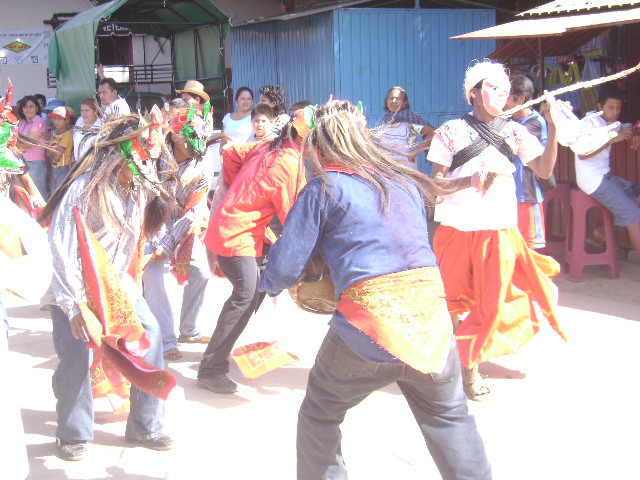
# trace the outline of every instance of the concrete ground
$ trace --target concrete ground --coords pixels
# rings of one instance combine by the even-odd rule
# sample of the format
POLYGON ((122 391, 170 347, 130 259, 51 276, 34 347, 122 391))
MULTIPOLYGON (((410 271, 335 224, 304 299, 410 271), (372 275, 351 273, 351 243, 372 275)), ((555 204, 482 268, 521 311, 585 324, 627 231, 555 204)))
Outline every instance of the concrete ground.
MULTIPOLYGON (((50 379, 57 362, 52 343, 50 318, 36 306, 6 302, 12 322, 9 361, 14 377, 7 379, 3 391, 16 396, 21 406, 30 471, 29 480, 96 479, 291 479, 295 478, 295 436, 297 411, 304 394, 307 376, 326 328, 328 318, 302 312, 285 293, 274 303, 267 298, 238 343, 278 340, 281 347, 301 357, 297 364, 277 369, 251 382, 245 381, 234 364, 230 376, 241 384, 236 395, 218 395, 196 387, 196 370, 205 345, 181 345, 185 358, 167 365, 179 383, 168 399, 164 431, 176 439, 176 449, 165 453, 126 446, 123 437, 126 414, 112 414, 103 401, 96 402, 95 440, 88 445, 89 459, 72 464, 55 457, 55 405, 50 379)), ((481 431, 497 480, 640 479, 637 457, 640 444, 640 382, 636 379, 640 355, 640 266, 621 261, 621 280, 609 280, 607 271, 590 266, 583 282, 575 285, 560 275, 560 314, 571 341, 565 343, 548 327, 516 354, 481 365, 493 394, 486 402, 469 404, 481 431)), ((401 479, 406 480, 440 478, 399 389, 392 385, 374 394, 349 413, 343 426, 343 449, 351 480, 401 479)), ((213 279, 208 303, 210 331, 231 287, 225 280, 213 279)), ((18 479, 5 459, 0 461, 0 479, 18 479)), ((180 291, 171 278, 167 277, 177 305, 180 291)))

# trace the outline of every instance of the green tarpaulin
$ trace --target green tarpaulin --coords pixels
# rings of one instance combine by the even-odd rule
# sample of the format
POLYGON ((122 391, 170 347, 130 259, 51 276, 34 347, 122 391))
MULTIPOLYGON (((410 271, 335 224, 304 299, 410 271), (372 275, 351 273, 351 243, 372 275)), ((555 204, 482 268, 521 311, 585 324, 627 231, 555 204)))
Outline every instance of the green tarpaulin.
POLYGON ((96 61, 95 40, 98 26, 102 20, 126 27, 138 33, 180 39, 177 46, 181 56, 190 55, 194 59, 182 60, 177 79, 220 76, 222 72, 220 41, 215 35, 226 34, 229 27, 229 17, 207 0, 112 0, 79 13, 55 30, 49 49, 49 69, 57 78, 57 96, 74 108, 79 109, 79 103, 84 98, 94 96, 96 79, 95 68, 96 61), (204 42, 212 41, 212 45, 198 45, 198 53, 182 46, 190 43, 185 39, 194 37, 192 29, 198 29, 195 35, 204 42), (206 58, 195 59, 195 55, 199 56, 206 52, 206 58))

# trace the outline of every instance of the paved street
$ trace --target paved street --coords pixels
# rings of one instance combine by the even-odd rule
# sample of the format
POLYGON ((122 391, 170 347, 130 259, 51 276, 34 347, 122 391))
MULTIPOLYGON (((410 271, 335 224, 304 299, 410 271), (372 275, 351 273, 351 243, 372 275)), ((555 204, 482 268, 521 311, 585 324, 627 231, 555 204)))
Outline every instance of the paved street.
MULTIPOLYGON (((297 364, 278 369, 248 383, 233 364, 230 376, 241 384, 237 395, 219 395, 196 387, 196 369, 205 345, 181 345, 185 358, 168 366, 179 382, 168 400, 164 431, 175 438, 178 446, 171 452, 155 452, 126 446, 123 437, 126 414, 112 414, 105 403, 97 402, 95 439, 88 447, 90 459, 72 464, 55 457, 55 404, 50 385, 52 373, 57 361, 52 344, 50 318, 39 307, 7 302, 13 328, 9 338, 10 360, 15 376, 8 391, 19 396, 30 465, 30 480, 93 479, 291 479, 295 478, 295 434, 297 410, 303 397, 308 372, 326 328, 327 317, 303 313, 284 293, 275 304, 267 298, 239 343, 278 340, 280 346, 301 357, 297 364)), ((624 284, 632 296, 626 301, 614 301, 589 293, 560 290, 561 318, 571 340, 566 344, 547 327, 519 353, 481 366, 493 393, 485 402, 470 404, 486 444, 497 480, 640 479, 637 460, 640 443, 640 382, 636 379, 640 354, 640 266, 624 263, 623 280, 606 282, 613 288, 624 284)), ((399 389, 393 385, 372 395, 348 415, 343 427, 343 449, 351 480, 401 479, 406 480, 440 478, 399 389)), ((209 306, 211 329, 230 288, 226 280, 214 279, 209 306)), ((602 282, 608 272, 595 270, 596 282, 602 282)), ((12 480, 16 477, 3 468, 0 479, 12 480)), ((180 291, 167 275, 167 282, 176 293, 180 291)))

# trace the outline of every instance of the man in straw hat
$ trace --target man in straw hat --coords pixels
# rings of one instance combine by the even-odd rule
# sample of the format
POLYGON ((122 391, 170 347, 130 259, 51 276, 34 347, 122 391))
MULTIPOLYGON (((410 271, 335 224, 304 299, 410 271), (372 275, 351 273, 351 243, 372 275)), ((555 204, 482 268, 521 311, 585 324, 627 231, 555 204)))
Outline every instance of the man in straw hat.
POLYGON ((495 171, 497 175, 491 189, 486 192, 470 188, 442 197, 442 202, 436 205, 435 219, 441 223, 434 237, 434 248, 445 286, 449 311, 454 321, 463 371, 465 393, 470 399, 479 400, 491 392, 483 385, 477 369, 478 363, 515 351, 539 330, 539 325, 532 315, 534 298, 552 326, 564 338, 556 318, 557 290, 549 278, 559 272, 559 265, 551 258, 537 254, 528 248, 517 228, 517 201, 513 174, 515 155, 539 177, 549 178, 553 171, 557 153, 556 130, 547 106, 544 113, 548 123, 548 136, 545 148, 524 126, 500 116, 511 88, 507 73, 502 65, 483 60, 468 68, 464 81, 464 94, 474 111, 462 118, 449 121, 437 129, 427 158, 434 163, 433 175, 442 177, 457 178, 479 169, 495 171), (470 313, 459 324, 459 314, 470 313))
POLYGON ((170 192, 179 206, 158 236, 147 243, 147 252, 152 254, 143 274, 144 294, 162 329, 164 358, 170 361, 183 358, 176 343, 208 343, 211 337, 202 333, 198 328, 207 312, 203 308, 211 275, 209 270, 205 248, 199 236, 203 221, 207 218, 206 197, 213 174, 212 166, 203 160, 206 146, 205 140, 212 132, 212 115, 208 103, 204 106, 207 110, 196 111, 195 105, 191 105, 185 100, 181 98, 173 100, 174 113, 178 113, 171 122, 168 146, 177 164, 178 171, 167 176, 164 188, 170 192), (181 285, 185 284, 179 324, 180 337, 176 340, 173 311, 164 283, 164 267, 166 259, 172 259, 172 269, 181 285), (185 114, 193 108, 193 118, 185 114), (194 141, 193 135, 200 141, 194 141))
POLYGON ((479 175, 449 180, 433 180, 416 170, 392 160, 374 138, 360 109, 345 101, 332 101, 314 111, 312 107, 305 108, 309 131, 303 143, 303 154, 308 157, 316 175, 303 190, 287 217, 282 237, 271 248, 266 268, 260 280, 259 288, 273 295, 295 284, 316 254, 320 255, 331 272, 338 305, 332 316, 329 329, 310 373, 305 398, 299 411, 297 435, 297 475, 300 480, 318 480, 328 478, 348 478, 342 454, 340 426, 347 412, 374 392, 396 381, 408 403, 443 479, 490 480, 491 469, 473 417, 469 415, 462 387, 459 361, 441 279, 428 239, 426 206, 435 204, 436 196, 478 183, 479 175))
POLYGON ((205 103, 210 101, 210 97, 204 90, 204 86, 199 82, 195 80, 188 80, 182 90, 176 90, 176 93, 180 94, 182 99, 188 101, 193 100, 197 100, 197 104, 201 105, 205 103))

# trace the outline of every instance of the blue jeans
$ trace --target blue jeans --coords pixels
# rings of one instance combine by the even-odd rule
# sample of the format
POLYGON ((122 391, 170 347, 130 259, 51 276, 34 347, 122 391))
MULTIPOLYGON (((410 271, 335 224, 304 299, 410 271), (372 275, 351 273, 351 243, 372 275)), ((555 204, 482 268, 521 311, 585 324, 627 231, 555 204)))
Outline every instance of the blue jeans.
MULTIPOLYGON (((59 358, 59 363, 54 373, 52 383, 54 394, 57 400, 56 410, 58 427, 55 436, 66 443, 82 443, 93 439, 94 410, 89 369, 93 359, 93 351, 86 348, 86 342, 74 338, 71 332, 69 317, 57 306, 51 305, 54 347, 59 358)), ((153 438, 162 434, 164 411, 165 405, 163 400, 146 394, 131 385, 130 398, 131 407, 126 428, 127 435, 139 438, 153 438)), ((134 306, 152 346, 144 358, 155 367, 163 368, 163 360, 159 327, 143 297, 139 297, 134 306)))
MULTIPOLYGON (((203 334, 196 328, 205 312, 203 307, 210 276, 206 254, 206 250, 201 241, 195 240, 190 267, 188 284, 184 288, 179 331, 181 337, 197 337, 203 334)), ((164 281, 164 273, 165 261, 148 263, 143 272, 144 296, 152 312, 157 319, 162 332, 163 351, 167 351, 177 347, 173 313, 164 281)), ((149 254, 154 249, 148 244, 145 249, 145 253, 149 254)))
POLYGON ((47 180, 47 175, 49 167, 46 161, 29 161, 29 170, 28 172, 35 185, 44 199, 48 200, 50 195, 49 186, 47 180))
POLYGON ((614 222, 616 226, 627 227, 640 221, 640 207, 635 203, 640 193, 640 187, 633 182, 614 175, 606 174, 598 188, 590 195, 611 212, 614 218, 614 222))
POLYGON ((225 374, 229 372, 229 356, 236 341, 243 331, 255 310, 259 296, 257 287, 260 272, 259 268, 262 263, 262 257, 228 257, 218 256, 218 262, 221 269, 233 285, 232 293, 223 306, 211 339, 204 353, 198 372, 198 378, 212 378, 220 374, 225 374))
POLYGON ((62 167, 53 168, 52 171, 50 186, 49 190, 52 194, 57 187, 61 184, 66 177, 70 170, 70 166, 60 166, 62 167))
MULTIPOLYGON (((340 426, 348 410, 358 404, 370 394, 393 382, 397 383, 406 399, 421 430, 429 450, 439 470, 443 480, 488 480, 492 478, 490 465, 473 417, 469 415, 463 389, 455 337, 452 339, 448 359, 441 374, 424 374, 406 365, 387 365, 371 363, 358 356, 333 330, 329 330, 310 372, 306 395, 299 412, 297 434, 297 475, 299 480, 347 479, 347 472, 341 451, 341 437, 340 426)), ((375 421, 372 417, 372 428, 375 421)))

